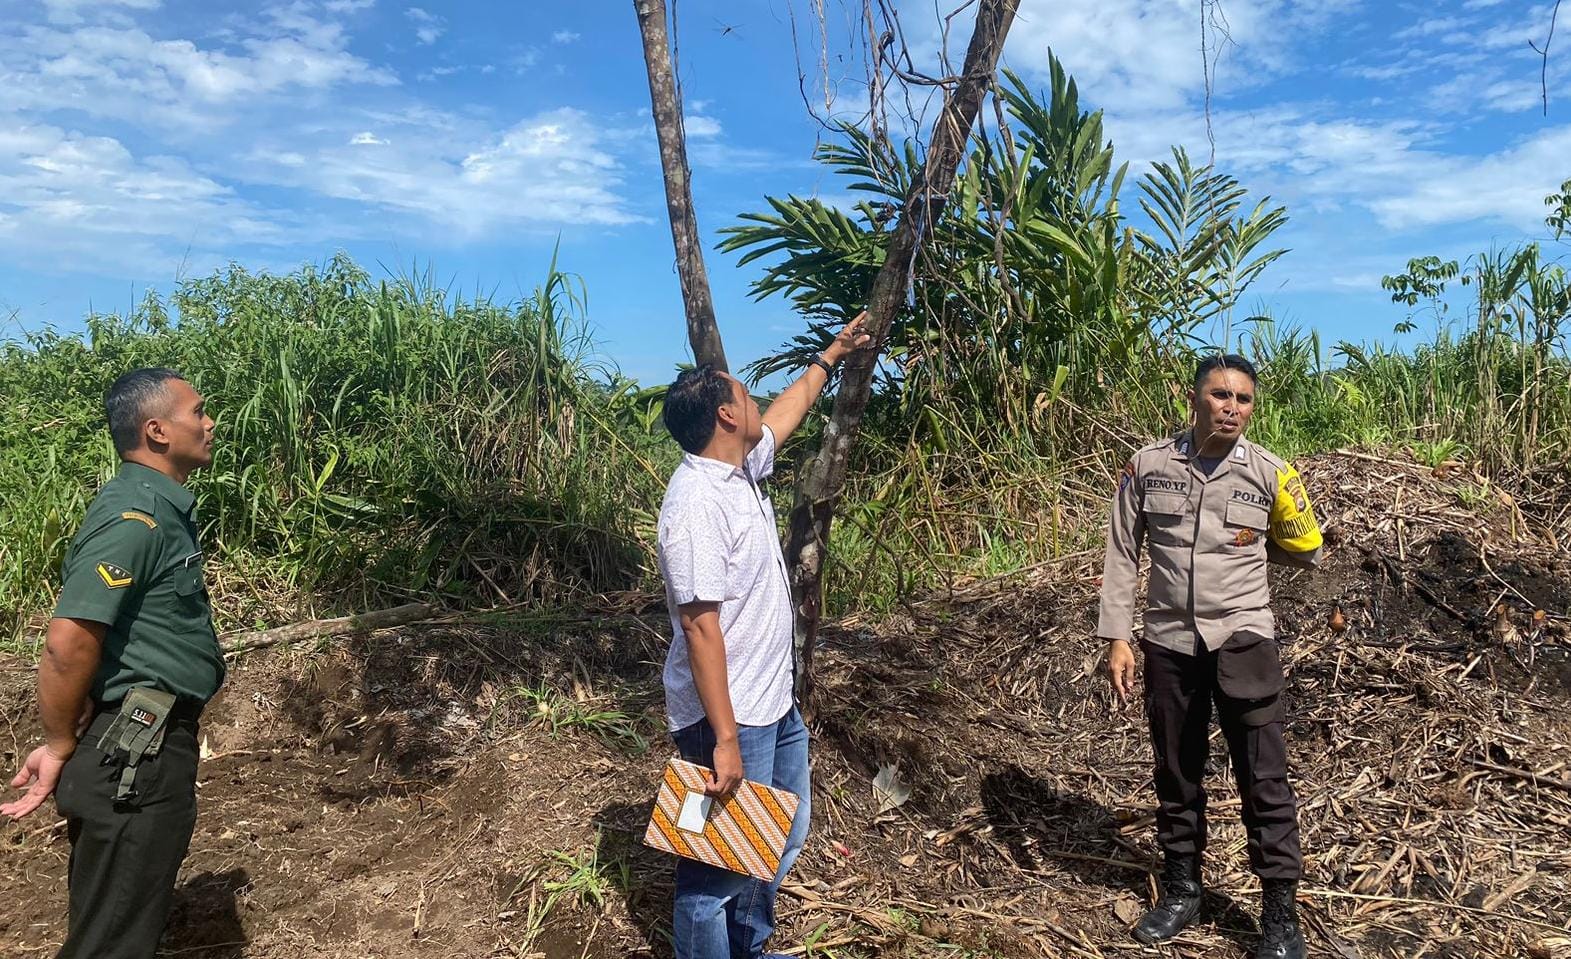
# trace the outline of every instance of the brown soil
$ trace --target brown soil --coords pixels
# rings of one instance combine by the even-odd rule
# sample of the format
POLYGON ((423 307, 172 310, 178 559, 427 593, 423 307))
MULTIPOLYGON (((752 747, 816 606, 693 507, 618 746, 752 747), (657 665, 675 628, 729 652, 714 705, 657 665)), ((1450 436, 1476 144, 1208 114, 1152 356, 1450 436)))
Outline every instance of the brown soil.
MULTIPOLYGON (((205 719, 200 814, 163 955, 209 957, 669 956, 670 861, 638 843, 665 746, 658 676, 666 629, 657 598, 611 597, 572 617, 521 614, 391 631, 321 648, 245 655, 205 719), (584 718, 607 709, 621 711, 652 745, 644 752, 611 721, 584 718)), ((1571 657, 1564 617, 1571 613, 1571 554, 1527 531, 1536 514, 1490 492, 1479 506, 1476 481, 1373 460, 1327 457, 1303 466, 1333 537, 1322 571, 1281 575, 1275 592, 1294 696, 1289 734, 1309 868, 1300 902, 1316 956, 1516 956, 1566 928, 1571 870, 1571 657), (1334 603, 1351 625, 1339 635, 1326 627, 1334 603)), ((781 946, 825 956, 1107 956, 1138 953, 1125 930, 1151 894, 1152 836, 1148 749, 1139 708, 1110 704, 1092 631, 1096 570, 1085 559, 1020 579, 975 584, 872 625, 848 620, 830 631, 817 662, 813 836, 783 899, 781 946), (912 788, 909 802, 881 813, 871 779, 887 764, 912 788)), ((43 815, 0 829, 8 867, 0 871, 0 955, 49 955, 62 933, 68 848, 63 829, 43 815)), ((1165 954, 1238 958, 1253 948, 1255 901, 1225 753, 1217 740, 1207 918, 1165 954)), ((0 709, 10 722, 3 762, 12 767, 35 734, 26 664, 6 663, 0 675, 0 709)))

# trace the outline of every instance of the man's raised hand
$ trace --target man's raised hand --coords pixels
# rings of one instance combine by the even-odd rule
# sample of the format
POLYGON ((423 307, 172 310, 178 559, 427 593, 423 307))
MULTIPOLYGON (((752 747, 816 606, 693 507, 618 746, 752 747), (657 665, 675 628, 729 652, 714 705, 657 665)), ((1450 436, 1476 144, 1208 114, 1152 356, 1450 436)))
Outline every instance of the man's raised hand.
POLYGON ((871 340, 871 335, 862 331, 862 327, 867 315, 865 309, 851 320, 839 331, 830 345, 824 352, 824 359, 833 365, 854 351, 868 344, 871 340))

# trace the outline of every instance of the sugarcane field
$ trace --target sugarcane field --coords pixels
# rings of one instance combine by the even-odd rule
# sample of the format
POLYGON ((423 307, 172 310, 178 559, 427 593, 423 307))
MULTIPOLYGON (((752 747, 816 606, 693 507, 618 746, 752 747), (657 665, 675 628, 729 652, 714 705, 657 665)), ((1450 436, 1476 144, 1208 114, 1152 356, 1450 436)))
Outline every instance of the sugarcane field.
POLYGON ((1571 959, 1571 74, 1557 0, 1379 4, 1366 0, 708 0, 405 6, 379 0, 45 0, 18 4, 0 50, 0 501, 0 956, 70 959, 782 959, 1571 959))

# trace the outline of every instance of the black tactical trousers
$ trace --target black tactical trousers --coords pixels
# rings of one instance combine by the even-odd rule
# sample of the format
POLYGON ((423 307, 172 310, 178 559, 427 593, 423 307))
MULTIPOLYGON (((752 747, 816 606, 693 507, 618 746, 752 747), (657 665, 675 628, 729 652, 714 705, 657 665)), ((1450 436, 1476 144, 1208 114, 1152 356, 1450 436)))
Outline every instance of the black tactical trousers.
POLYGON ((1202 649, 1194 655, 1181 654, 1143 642, 1146 704, 1154 750, 1158 843, 1166 853, 1202 855, 1207 837, 1204 778, 1209 752, 1209 735, 1213 702, 1228 746, 1242 807, 1252 870, 1262 879, 1299 879, 1302 869, 1295 797, 1288 779, 1280 695, 1283 681, 1276 641, 1240 633, 1214 653, 1202 649))
POLYGON ((72 848, 69 867, 69 932, 57 959, 153 959, 168 917, 177 875, 188 848, 196 817, 195 790, 198 756, 196 720, 171 720, 159 755, 141 760, 135 778, 136 796, 126 803, 115 801, 121 768, 117 763, 106 764, 95 744, 114 717, 106 711, 95 719, 63 771, 56 793, 59 812, 67 820, 72 848))

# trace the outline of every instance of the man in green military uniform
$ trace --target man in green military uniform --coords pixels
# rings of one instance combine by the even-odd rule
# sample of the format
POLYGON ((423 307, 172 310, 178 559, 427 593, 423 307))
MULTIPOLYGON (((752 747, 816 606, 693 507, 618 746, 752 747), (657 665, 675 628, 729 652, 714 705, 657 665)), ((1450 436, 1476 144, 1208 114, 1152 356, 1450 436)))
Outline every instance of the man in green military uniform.
POLYGON ((199 715, 224 679, 225 667, 211 619, 192 493, 184 485, 191 472, 212 462, 213 423, 197 390, 171 369, 152 368, 130 371, 115 382, 105 399, 108 424, 122 467, 92 502, 64 562, 62 591, 47 634, 38 674, 38 695, 45 742, 28 756, 12 786, 28 790, 0 813, 19 820, 54 794, 72 845, 69 873, 69 932, 58 956, 64 959, 152 959, 169 913, 175 882, 194 828, 199 715))

